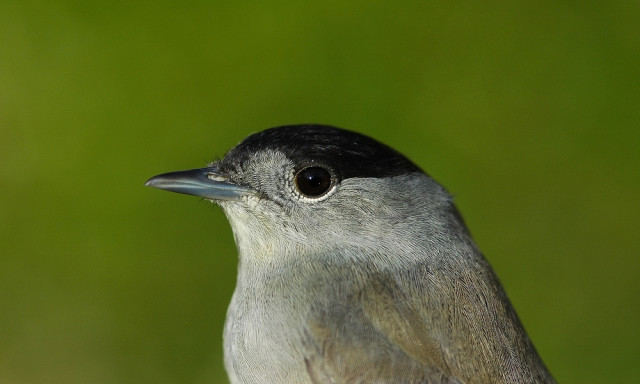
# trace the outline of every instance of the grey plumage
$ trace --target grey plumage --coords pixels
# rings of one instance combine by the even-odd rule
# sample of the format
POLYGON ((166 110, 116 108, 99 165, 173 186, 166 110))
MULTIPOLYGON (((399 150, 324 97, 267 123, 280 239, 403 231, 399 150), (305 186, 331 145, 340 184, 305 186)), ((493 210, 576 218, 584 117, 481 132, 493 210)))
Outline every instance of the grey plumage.
POLYGON ((364 136, 334 128, 313 125, 276 128, 251 136, 222 159, 197 173, 209 178, 194 182, 193 173, 159 175, 147 183, 155 187, 207 197, 221 205, 232 227, 239 254, 238 283, 228 311, 224 334, 225 364, 231 383, 554 383, 528 337, 492 269, 478 250, 446 190, 399 153, 364 136), (320 183, 330 174, 330 183, 320 183))

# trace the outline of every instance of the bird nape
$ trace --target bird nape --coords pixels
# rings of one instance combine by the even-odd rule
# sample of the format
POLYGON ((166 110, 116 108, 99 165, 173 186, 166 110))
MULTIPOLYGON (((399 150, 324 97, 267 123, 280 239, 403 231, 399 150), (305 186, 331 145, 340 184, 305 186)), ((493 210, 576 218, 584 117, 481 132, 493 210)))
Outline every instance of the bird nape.
POLYGON ((239 256, 237 285, 229 307, 224 332, 225 367, 232 383, 554 383, 554 379, 544 365, 489 264, 472 239, 448 192, 401 153, 367 136, 333 127, 312 124, 277 127, 249 136, 223 158, 199 169, 161 174, 150 179, 145 185, 202 197, 220 205, 232 226, 239 256))

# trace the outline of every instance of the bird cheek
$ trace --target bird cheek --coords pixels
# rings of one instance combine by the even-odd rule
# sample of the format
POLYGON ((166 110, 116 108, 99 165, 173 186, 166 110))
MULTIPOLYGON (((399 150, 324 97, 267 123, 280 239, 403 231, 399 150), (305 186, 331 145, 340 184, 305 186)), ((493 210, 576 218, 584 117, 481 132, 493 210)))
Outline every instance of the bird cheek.
POLYGON ((244 196, 242 199, 242 203, 246 206, 247 209, 252 210, 258 210, 261 202, 263 200, 261 195, 257 194, 257 195, 248 196, 244 196))

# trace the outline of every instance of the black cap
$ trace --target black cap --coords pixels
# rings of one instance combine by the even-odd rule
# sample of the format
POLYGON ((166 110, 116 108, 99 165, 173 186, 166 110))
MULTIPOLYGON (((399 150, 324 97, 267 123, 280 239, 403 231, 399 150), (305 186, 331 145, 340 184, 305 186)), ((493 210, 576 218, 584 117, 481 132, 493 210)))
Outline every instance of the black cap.
POLYGON ((343 179, 354 177, 391 177, 413 172, 422 172, 421 169, 400 153, 389 147, 367 136, 354 132, 330 126, 313 124, 275 127, 249 136, 229 152, 218 165, 222 171, 243 163, 257 152, 271 149, 282 153, 297 164, 306 164, 315 163, 328 165, 338 172, 343 179))

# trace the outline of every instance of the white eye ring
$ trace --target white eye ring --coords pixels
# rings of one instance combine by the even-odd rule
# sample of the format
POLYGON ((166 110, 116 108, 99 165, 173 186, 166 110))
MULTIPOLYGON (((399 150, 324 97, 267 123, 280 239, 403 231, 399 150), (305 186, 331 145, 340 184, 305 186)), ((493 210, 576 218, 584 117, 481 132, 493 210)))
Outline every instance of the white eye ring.
POLYGON ((298 171, 292 170, 290 174, 289 184, 289 188, 297 200, 312 203, 323 201, 334 193, 337 187, 336 177, 332 173, 332 172, 324 167, 314 166, 309 166, 298 171))

